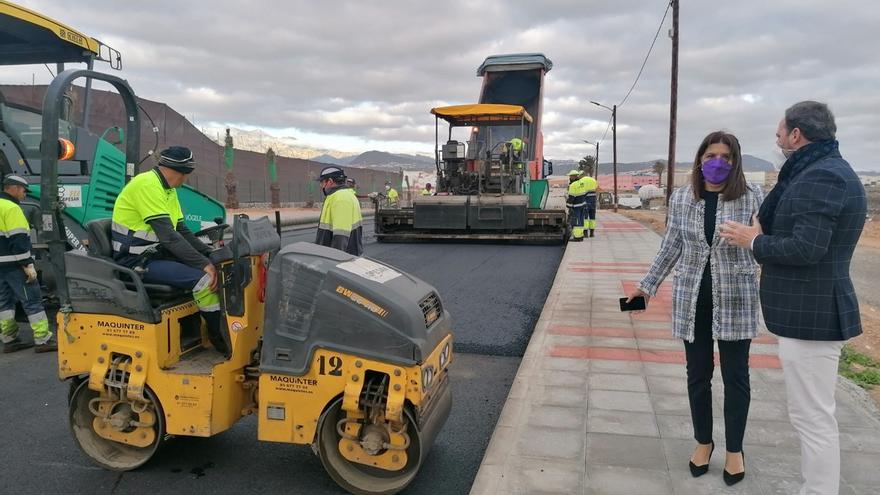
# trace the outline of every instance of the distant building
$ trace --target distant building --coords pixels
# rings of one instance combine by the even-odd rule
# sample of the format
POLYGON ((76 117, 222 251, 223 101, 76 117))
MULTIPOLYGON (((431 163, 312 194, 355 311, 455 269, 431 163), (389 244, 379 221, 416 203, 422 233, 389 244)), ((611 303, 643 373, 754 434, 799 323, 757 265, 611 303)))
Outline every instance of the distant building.
MULTIPOLYGON (((618 174, 617 181, 617 186, 619 191, 634 191, 645 185, 654 185, 659 187, 660 181, 657 175, 630 175, 618 174)), ((605 174, 598 177, 599 188, 608 191, 613 189, 614 183, 613 174, 605 174)))

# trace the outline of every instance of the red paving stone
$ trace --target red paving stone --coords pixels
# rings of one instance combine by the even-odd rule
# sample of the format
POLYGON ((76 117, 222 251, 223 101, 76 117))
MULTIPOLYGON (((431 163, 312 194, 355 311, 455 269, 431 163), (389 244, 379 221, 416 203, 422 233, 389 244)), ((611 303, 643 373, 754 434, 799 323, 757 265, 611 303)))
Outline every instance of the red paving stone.
MULTIPOLYGON (((556 335, 589 336, 624 338, 654 339, 659 340, 679 340, 673 337, 669 329, 636 329, 601 327, 589 327, 558 325, 554 325, 549 328, 549 333, 556 335)), ((778 344, 777 338, 772 335, 764 334, 752 339, 752 343, 761 344, 778 344)))
MULTIPOLYGON (((553 357, 626 361, 636 361, 658 363, 685 364, 685 351, 632 349, 608 347, 576 346, 552 346, 548 354, 553 357)), ((748 366, 752 368, 782 368, 777 356, 758 354, 751 354, 748 366)), ((716 366, 720 363, 718 354, 714 353, 716 366)))

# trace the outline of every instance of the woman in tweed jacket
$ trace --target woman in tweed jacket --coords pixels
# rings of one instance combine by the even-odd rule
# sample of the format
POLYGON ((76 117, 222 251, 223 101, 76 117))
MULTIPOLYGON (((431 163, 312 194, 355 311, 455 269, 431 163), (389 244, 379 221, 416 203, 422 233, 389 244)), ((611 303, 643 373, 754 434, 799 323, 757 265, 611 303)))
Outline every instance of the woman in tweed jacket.
POLYGON ((675 191, 670 200, 667 229, 661 247, 648 272, 630 297, 645 296, 646 300, 653 296, 665 278, 673 269, 673 336, 684 340, 686 354, 688 391, 695 438, 698 444, 689 464, 694 477, 706 473, 713 449, 711 380, 714 369, 714 339, 718 344, 725 394, 724 411, 727 457, 725 462, 724 481, 733 485, 744 477, 742 445, 750 399, 748 360, 750 342, 757 334, 759 307, 757 265, 749 250, 727 245, 719 236, 719 227, 727 220, 748 224, 758 211, 763 196, 759 187, 745 183, 739 142, 735 136, 721 131, 707 135, 696 152, 691 184, 675 191))

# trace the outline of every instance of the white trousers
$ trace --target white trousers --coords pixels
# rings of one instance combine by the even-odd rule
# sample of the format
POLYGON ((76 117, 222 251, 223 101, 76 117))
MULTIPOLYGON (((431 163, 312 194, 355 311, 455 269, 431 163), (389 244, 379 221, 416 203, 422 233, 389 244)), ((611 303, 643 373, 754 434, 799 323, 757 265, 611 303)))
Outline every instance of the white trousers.
POLYGON ((840 453, 838 423, 835 417, 835 392, 839 358, 844 341, 811 341, 779 337, 778 352, 782 365, 787 394, 790 422, 799 435, 801 444, 801 473, 805 481, 798 495, 838 495, 840 480, 840 453))

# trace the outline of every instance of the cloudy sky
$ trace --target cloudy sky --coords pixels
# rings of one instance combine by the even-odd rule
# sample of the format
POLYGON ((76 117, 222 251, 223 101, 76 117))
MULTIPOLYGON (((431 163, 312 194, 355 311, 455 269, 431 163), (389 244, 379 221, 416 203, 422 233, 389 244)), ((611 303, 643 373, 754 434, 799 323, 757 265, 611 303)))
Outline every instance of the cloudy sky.
MULTIPOLYGON (((432 155, 435 122, 428 112, 432 106, 475 102, 481 85, 475 70, 488 54, 542 52, 555 63, 545 82, 545 156, 554 159, 576 159, 595 150, 581 140, 599 140, 605 131, 610 113, 589 103, 591 99, 610 106, 621 101, 633 82, 667 7, 667 0, 539 0, 528 2, 482 0, 292 1, 87 1, 72 3, 67 0, 31 0, 26 5, 121 50, 124 75, 141 97, 166 102, 201 126, 230 124, 298 138, 303 145, 357 152, 372 149, 432 155)), ((842 152, 857 169, 880 169, 880 33, 880 7, 872 0, 740 0, 733 2, 682 0, 677 158, 690 161, 701 138, 711 130, 722 128, 738 135, 746 152, 781 164, 782 158, 775 146, 775 128, 785 108, 798 100, 815 99, 829 103, 836 115, 842 152)), ((666 32, 671 28, 671 12, 636 88, 618 112, 618 160, 624 162, 663 158, 667 155, 671 42, 666 32)), ((46 83, 51 79, 45 67, 7 68, 0 72, 1 83, 46 83)), ((601 162, 611 161, 611 132, 600 145, 601 162)))

